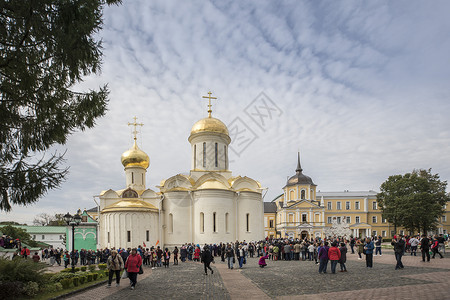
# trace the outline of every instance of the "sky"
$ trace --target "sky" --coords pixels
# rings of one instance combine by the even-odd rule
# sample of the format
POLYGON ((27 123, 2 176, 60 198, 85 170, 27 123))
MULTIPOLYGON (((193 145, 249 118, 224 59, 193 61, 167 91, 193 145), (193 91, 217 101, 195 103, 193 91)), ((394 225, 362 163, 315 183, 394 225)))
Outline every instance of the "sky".
POLYGON ((0 221, 11 220, 30 224, 38 213, 65 213, 96 206, 93 197, 103 190, 125 188, 125 175, 119 156, 132 146, 132 128, 126 125, 135 117, 144 124, 138 135, 138 146, 149 155, 151 161, 147 173, 147 187, 156 190, 161 180, 190 170, 190 145, 187 140, 192 126, 196 121, 207 116, 207 101, 202 98, 209 91, 219 100, 213 100, 213 116, 227 124, 231 136, 230 167, 234 175, 248 176, 257 180, 268 190, 264 200, 270 201, 281 193, 288 177, 294 175, 299 150, 304 174, 311 176, 319 191, 378 191, 380 186, 390 175, 407 173, 415 169, 430 169, 444 180, 450 180, 450 34, 450 2, 443 1, 130 1, 125 0, 122 5, 107 7, 104 12, 104 25, 97 37, 103 40, 103 61, 101 74, 88 77, 73 90, 84 91, 108 84, 110 91, 108 111, 93 129, 74 133, 65 145, 54 147, 58 151, 66 151, 66 166, 70 167, 68 179, 57 189, 49 192, 35 204, 26 207, 14 206, 10 213, 0 212, 0 221))

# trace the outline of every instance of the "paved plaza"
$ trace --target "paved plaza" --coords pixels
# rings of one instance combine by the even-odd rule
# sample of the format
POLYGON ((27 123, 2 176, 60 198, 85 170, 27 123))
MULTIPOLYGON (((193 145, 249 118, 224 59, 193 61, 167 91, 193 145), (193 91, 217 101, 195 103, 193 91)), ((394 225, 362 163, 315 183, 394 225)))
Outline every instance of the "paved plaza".
POLYGON ((145 267, 145 274, 140 276, 136 290, 129 290, 128 280, 122 280, 121 287, 107 288, 103 285, 73 296, 69 299, 216 299, 320 299, 337 297, 345 299, 361 296, 379 299, 450 299, 450 255, 443 259, 436 258, 428 262, 422 262, 419 256, 404 255, 403 261, 405 268, 401 270, 394 270, 395 260, 391 250, 387 250, 383 256, 374 256, 374 269, 366 269, 364 260, 358 260, 356 254, 348 254, 347 268, 348 272, 331 274, 330 263, 326 274, 318 274, 318 267, 314 262, 304 261, 268 261, 268 266, 263 269, 258 267, 256 258, 250 259, 243 269, 237 269, 229 270, 226 264, 221 262, 220 258, 216 258, 216 263, 211 265, 215 274, 204 276, 202 263, 187 262, 168 268, 153 269, 145 267))

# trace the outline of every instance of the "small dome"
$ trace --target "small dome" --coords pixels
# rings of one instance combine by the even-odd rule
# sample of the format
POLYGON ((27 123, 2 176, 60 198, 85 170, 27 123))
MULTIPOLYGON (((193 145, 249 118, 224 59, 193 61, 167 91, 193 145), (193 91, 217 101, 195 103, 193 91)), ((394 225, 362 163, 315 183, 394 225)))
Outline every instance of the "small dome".
POLYGON ((286 186, 290 186, 300 184, 306 184, 315 185, 310 177, 303 174, 304 173, 299 172, 298 173, 288 179, 286 186))
POLYGON ((145 169, 149 168, 150 161, 149 157, 146 153, 139 149, 135 141, 133 146, 128 150, 122 154, 121 159, 121 161, 124 167, 141 167, 145 169))
POLYGON ((210 132, 221 133, 229 136, 229 132, 226 126, 223 122, 216 118, 211 117, 207 117, 196 122, 193 126, 191 130, 191 135, 196 133, 203 132, 210 132))

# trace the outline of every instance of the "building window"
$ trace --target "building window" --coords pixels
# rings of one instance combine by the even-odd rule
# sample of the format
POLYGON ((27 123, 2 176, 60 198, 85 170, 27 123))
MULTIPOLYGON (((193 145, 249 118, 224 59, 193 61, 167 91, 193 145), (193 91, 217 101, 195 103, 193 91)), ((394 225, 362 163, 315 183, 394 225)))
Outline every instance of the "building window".
POLYGON ((346 210, 350 210, 351 208, 350 202, 348 200, 346 203, 346 210))
POLYGON ((45 240, 45 235, 42 235, 42 240, 45 240))
POLYGON ((144 184, 144 174, 141 174, 141 182, 143 186, 144 184))
POLYGON ((330 210, 332 209, 332 202, 327 202, 327 209, 330 210))
POLYGON ((386 218, 382 218, 382 223, 386 223, 387 221, 387 219, 386 218))
POLYGON ((337 217, 337 224, 340 224, 341 222, 341 217, 337 217))
POLYGON ((250 232, 250 228, 249 225, 250 227, 249 213, 247 213, 246 216, 246 226, 247 232, 250 232))
POLYGON ((173 214, 171 213, 169 214, 168 227, 168 233, 173 233, 173 214))
POLYGON ((218 167, 218 143, 215 143, 215 167, 218 167))
POLYGON ((446 215, 442 216, 442 222, 446 222, 447 220, 446 216, 444 216, 446 215))
POLYGON ((289 200, 294 200, 295 198, 294 190, 290 190, 289 195, 289 200))
POLYGON ((386 237, 386 231, 382 231, 382 237, 386 237))
POLYGON ((150 233, 148 229, 146 232, 146 241, 149 242, 150 233))
POLYGON ((225 229, 228 234, 229 230, 229 226, 228 223, 229 225, 229 219, 228 221, 229 217, 229 214, 227 213, 225 213, 225 229))
POLYGON ((200 232, 203 233, 204 233, 204 214, 202 211, 200 214, 200 232))
POLYGON ((377 236, 377 231, 372 231, 372 236, 377 236))
POLYGON ((206 142, 204 142, 203 145, 203 168, 207 167, 206 166, 206 142))
POLYGON ((341 202, 337 202, 337 207, 336 208, 337 210, 341 210, 341 202))
POLYGON ((307 214, 305 213, 303 214, 302 215, 302 222, 307 222, 307 214))
POLYGON ((330 224, 332 223, 332 217, 328 217, 327 219, 327 223, 330 224))
POLYGON ((361 217, 357 216, 355 217, 355 221, 357 224, 360 223, 360 218, 361 217))
MULTIPOLYGON (((36 235, 33 235, 33 240, 37 239, 36 238, 36 235)), ((61 236, 60 234, 60 239, 62 239, 61 236)))
POLYGON ((196 168, 196 145, 194 145, 194 171, 196 168))
POLYGON ((134 182, 134 172, 131 173, 131 179, 133 180, 131 180, 133 184, 134 182))
POLYGON ((351 223, 351 218, 352 217, 348 216, 346 218, 346 223, 349 224, 351 223))
POLYGON ((228 169, 227 162, 228 164, 227 157, 227 150, 226 152, 227 149, 225 144, 224 148, 224 152, 225 162, 225 169, 228 169))
POLYGON ((375 200, 372 204, 373 208, 373 210, 377 210, 377 203, 375 200))
POLYGON ((214 211, 213 216, 213 232, 217 232, 216 223, 216 214, 214 211))
POLYGON ((400 235, 404 235, 404 231, 402 230, 400 230, 400 235))
POLYGON ((108 232, 107 235, 107 242, 110 243, 110 232, 108 232))
POLYGON ((377 216, 373 216, 372 219, 372 223, 377 223, 377 216))
POLYGON ((306 191, 305 190, 301 190, 301 199, 306 199, 306 191))
POLYGON ((360 203, 361 202, 357 201, 355 203, 355 210, 359 210, 360 208, 360 203))
MULTIPOLYGON (((61 241, 63 239, 63 235, 60 235, 59 238, 61 241)), ((36 236, 34 236, 33 238, 34 240, 36 236)))
POLYGON ((131 242, 131 231, 127 231, 127 242, 131 242))
POLYGON ((288 217, 288 221, 289 223, 293 223, 293 219, 294 215, 293 214, 289 214, 288 217))
POLYGON ((274 221, 273 220, 269 220, 269 227, 272 228, 274 227, 273 224, 274 221))

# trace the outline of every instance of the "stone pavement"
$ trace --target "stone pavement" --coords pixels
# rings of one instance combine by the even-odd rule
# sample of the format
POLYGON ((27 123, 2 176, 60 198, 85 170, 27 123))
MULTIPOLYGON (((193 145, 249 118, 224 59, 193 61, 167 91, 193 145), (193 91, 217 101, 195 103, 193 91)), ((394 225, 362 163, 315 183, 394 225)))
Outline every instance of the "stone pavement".
POLYGON ((138 284, 135 290, 130 290, 125 280, 120 288, 101 286, 85 292, 69 299, 121 299, 125 298, 136 299, 292 299, 322 299, 332 297, 337 297, 345 299, 361 296, 379 299, 450 299, 450 258, 435 259, 428 263, 421 262, 421 257, 408 255, 404 256, 403 261, 405 268, 401 270, 394 270, 395 264, 395 258, 389 250, 385 250, 385 255, 374 257, 374 269, 366 269, 364 260, 358 260, 356 255, 348 254, 347 268, 349 272, 332 274, 328 263, 328 274, 318 274, 318 266, 314 262, 306 261, 267 261, 269 265, 265 269, 258 268, 257 258, 250 258, 244 268, 229 270, 226 264, 221 262, 220 258, 216 258, 216 263, 211 265, 214 271, 213 275, 204 275, 202 263, 187 262, 168 268, 158 268, 153 271, 149 268, 144 268, 145 274, 139 277, 138 284))

